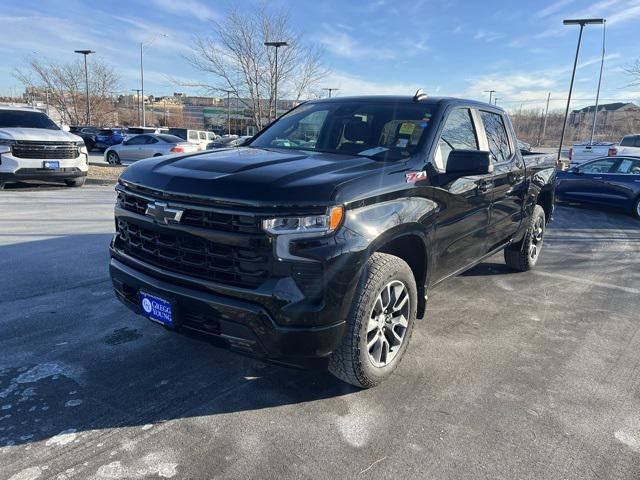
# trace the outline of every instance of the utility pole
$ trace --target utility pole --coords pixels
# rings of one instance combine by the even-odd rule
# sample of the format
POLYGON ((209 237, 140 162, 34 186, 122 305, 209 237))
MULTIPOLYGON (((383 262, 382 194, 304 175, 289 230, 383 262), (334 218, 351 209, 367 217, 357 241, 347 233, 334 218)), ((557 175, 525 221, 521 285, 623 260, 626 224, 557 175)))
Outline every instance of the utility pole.
POLYGON ((601 18, 597 19, 582 19, 564 20, 563 25, 580 25, 580 29, 572 73, 566 107, 561 134, 560 143, 558 150, 558 161, 560 160, 563 144, 570 105, 571 97, 575 76, 583 32, 585 25, 590 24, 603 24, 605 20, 601 18))
POLYGON ((603 32, 602 53, 598 84, 595 105, 591 135, 589 144, 593 144, 593 140, 595 133, 598 110, 599 99, 601 84, 603 73, 603 69, 605 57, 606 28, 606 20, 603 20, 603 32))
POLYGON ((492 104, 492 97, 495 92, 496 94, 496 91, 494 90, 487 90, 489 91, 485 91, 485 93, 489 93, 489 104, 492 104))
POLYGON ((86 90, 86 121, 87 125, 91 124, 90 112, 89 89, 88 79, 87 56, 96 52, 89 50, 75 50, 74 53, 82 54, 84 57, 85 84, 86 90))
POLYGON ((163 33, 159 33, 153 37, 147 42, 140 42, 140 65, 141 83, 141 87, 140 92, 142 104, 142 122, 141 126, 145 127, 145 116, 144 93, 144 81, 143 58, 143 49, 144 45, 151 46, 155 40, 159 37, 167 37, 167 34, 163 33))
POLYGON ((548 116, 548 112, 551 92, 548 92, 548 96, 547 98, 546 105, 543 122, 541 136, 540 135, 539 145, 541 145, 544 141, 546 133, 547 122, 548 116))
POLYGON ((140 101, 140 97, 141 89, 132 89, 133 92, 134 90, 137 94, 137 113, 139 125, 141 122, 141 118, 140 101))
POLYGON ((332 88, 325 88, 321 89, 324 90, 328 91, 328 98, 332 98, 332 92, 335 91, 339 90, 339 88, 335 88, 331 87, 332 88))
POLYGON ((277 118, 277 97, 278 75, 278 49, 284 46, 288 46, 288 43, 283 41, 272 41, 268 42, 265 42, 264 45, 270 47, 275 47, 275 71, 274 92, 273 96, 274 98, 274 120, 278 119, 277 118))
POLYGON ((230 94, 234 91, 224 89, 220 91, 227 93, 227 133, 230 134, 231 130, 231 115, 230 98, 230 94))

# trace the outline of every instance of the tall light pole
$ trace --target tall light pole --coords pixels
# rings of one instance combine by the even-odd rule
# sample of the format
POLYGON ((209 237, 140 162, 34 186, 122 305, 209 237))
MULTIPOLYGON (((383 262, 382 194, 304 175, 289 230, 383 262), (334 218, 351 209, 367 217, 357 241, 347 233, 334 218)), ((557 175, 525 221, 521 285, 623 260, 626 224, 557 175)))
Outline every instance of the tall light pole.
POLYGON ((496 93, 496 91, 494 90, 489 90, 484 92, 485 93, 489 93, 489 104, 492 104, 492 98, 494 93, 496 93))
POLYGON ((144 81, 143 58, 143 53, 144 45, 150 46, 159 37, 167 37, 167 34, 163 33, 159 33, 146 42, 140 42, 140 66, 141 82, 141 86, 140 93, 141 91, 142 113, 142 125, 144 128, 146 121, 145 117, 144 94, 144 81))
POLYGON ((85 84, 86 90, 86 119, 87 125, 91 124, 90 114, 89 91, 88 76, 87 59, 87 55, 95 53, 95 51, 89 50, 74 50, 74 53, 82 54, 84 57, 85 84))
POLYGON ((563 21, 563 25, 580 25, 580 29, 572 73, 566 107, 558 152, 558 161, 560 160, 568 116, 572 92, 575 76, 581 43, 584 26, 588 24, 604 24, 604 19, 600 18, 598 19, 572 19, 563 21))
POLYGON ((328 98, 331 98, 332 96, 332 92, 335 91, 339 90, 339 88, 335 88, 331 87, 332 88, 325 88, 321 89, 324 90, 328 91, 328 98))
POLYGON ((274 99, 274 120, 277 119, 277 97, 278 75, 278 49, 284 46, 288 46, 287 42, 281 41, 273 41, 269 42, 265 42, 264 45, 268 47, 275 47, 275 72, 274 93, 273 95, 274 99))
POLYGON ((591 135, 589 144, 593 144, 593 138, 595 134, 597 116, 598 114, 598 108, 600 91, 603 72, 603 68, 605 59, 606 33, 606 19, 603 22, 603 31, 602 54, 601 61, 597 91, 593 121, 591 135))

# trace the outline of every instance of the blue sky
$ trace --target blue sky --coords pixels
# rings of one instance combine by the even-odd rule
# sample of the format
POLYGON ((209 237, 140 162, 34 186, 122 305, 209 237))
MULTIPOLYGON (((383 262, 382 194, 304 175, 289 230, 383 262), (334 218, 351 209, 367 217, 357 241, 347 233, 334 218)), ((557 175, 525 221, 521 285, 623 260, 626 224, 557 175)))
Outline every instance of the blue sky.
MULTIPOLYGON (((496 89, 500 104, 509 109, 542 107, 548 91, 552 96, 552 108, 560 108, 566 95, 579 27, 563 27, 561 19, 591 16, 607 17, 607 52, 602 97, 607 101, 640 101, 640 87, 628 87, 631 79, 622 69, 640 56, 640 0, 540 0, 536 1, 390 0, 355 1, 351 0, 271 0, 267 4, 288 8, 294 28, 303 33, 306 42, 319 44, 324 48, 326 65, 331 71, 323 86, 340 88, 338 95, 355 94, 412 93, 420 86, 431 95, 450 95, 486 99, 485 90, 496 89)), ((123 92, 139 86, 139 42, 153 37, 156 32, 165 32, 169 37, 159 39, 145 52, 145 90, 158 96, 186 89, 171 84, 168 77, 199 81, 206 80, 182 58, 188 52, 194 33, 205 33, 211 29, 210 19, 221 18, 230 6, 250 9, 254 4, 247 1, 163 0, 93 2, 73 0, 4 0, 0 15, 0 94, 22 91, 12 74, 13 69, 22 65, 30 54, 54 60, 74 59, 73 49, 89 48, 115 67, 121 75, 123 92)), ((602 26, 589 26, 585 31, 574 95, 574 106, 587 105, 595 95, 602 38, 602 26)))

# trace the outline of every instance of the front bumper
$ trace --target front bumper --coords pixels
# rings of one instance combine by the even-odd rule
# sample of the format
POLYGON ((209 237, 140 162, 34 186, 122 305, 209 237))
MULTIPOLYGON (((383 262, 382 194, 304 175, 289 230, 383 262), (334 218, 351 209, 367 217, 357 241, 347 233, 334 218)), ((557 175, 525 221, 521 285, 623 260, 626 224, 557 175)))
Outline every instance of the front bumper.
MULTIPOLYGON (((119 252, 111 246, 110 272, 115 292, 121 302, 138 314, 142 313, 137 294, 141 290, 172 301, 177 333, 193 333, 220 340, 221 344, 236 351, 277 363, 306 368, 326 368, 330 354, 340 345, 345 326, 345 317, 332 317, 333 322, 306 326, 286 326, 281 324, 283 309, 273 312, 272 305, 278 302, 277 294, 271 296, 263 291, 252 294, 245 291, 243 295, 233 296, 215 291, 205 282, 153 268, 127 265, 119 252)), ((308 316, 315 320, 324 313, 331 316, 332 308, 320 308, 309 306, 308 316)), ((294 317, 298 319, 306 314, 299 304, 294 317)))
POLYGON ((86 176, 88 172, 88 155, 82 151, 76 158, 59 159, 23 158, 14 156, 9 152, 4 152, 0 154, 0 183, 10 183, 24 181, 55 181, 59 182, 64 180, 82 177, 86 176), (55 169, 47 169, 43 168, 45 162, 50 162, 55 161, 59 163, 59 168, 55 169))

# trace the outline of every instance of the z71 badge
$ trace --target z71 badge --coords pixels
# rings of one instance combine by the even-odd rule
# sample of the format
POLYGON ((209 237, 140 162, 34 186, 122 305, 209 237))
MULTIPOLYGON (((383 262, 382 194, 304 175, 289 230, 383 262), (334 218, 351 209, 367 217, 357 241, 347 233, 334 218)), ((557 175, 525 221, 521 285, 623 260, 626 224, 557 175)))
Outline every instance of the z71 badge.
POLYGON ((410 172, 405 174, 407 184, 408 183, 414 183, 420 181, 426 180, 427 178, 427 172, 425 171, 420 171, 418 172, 410 172))

